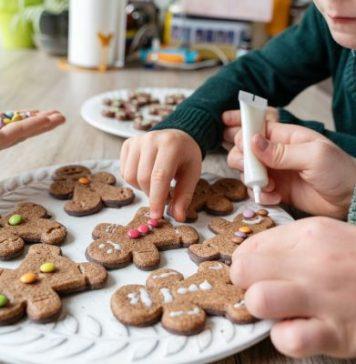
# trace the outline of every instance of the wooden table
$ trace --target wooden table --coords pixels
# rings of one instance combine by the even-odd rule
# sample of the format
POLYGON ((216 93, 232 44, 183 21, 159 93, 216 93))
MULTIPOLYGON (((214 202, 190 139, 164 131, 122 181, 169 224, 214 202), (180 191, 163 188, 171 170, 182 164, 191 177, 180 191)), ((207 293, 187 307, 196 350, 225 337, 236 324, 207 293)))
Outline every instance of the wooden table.
MULTIPOLYGON (((57 60, 35 51, 17 52, 0 52, 0 110, 23 109, 58 109, 67 116, 67 123, 54 131, 24 142, 0 153, 0 180, 31 169, 61 163, 68 163, 82 160, 106 158, 111 159, 119 158, 120 150, 123 139, 106 134, 93 128, 82 121, 79 112, 82 103, 88 98, 99 93, 119 88, 154 87, 174 87, 195 88, 216 70, 206 70, 191 72, 158 71, 132 68, 102 74, 84 71, 62 71, 57 66, 57 60)), ((268 339, 248 350, 219 362, 228 364, 237 363, 337 363, 343 362, 319 357, 301 361, 290 359, 278 354, 268 339)), ((324 113, 318 116, 330 123, 330 116, 326 110, 331 100, 314 87, 298 98, 290 108, 303 117, 303 113, 309 114, 324 113), (318 110, 313 109, 313 105, 318 105, 318 110), (297 106, 303 105, 302 109, 297 106)), ((204 162, 203 170, 223 175, 234 175, 228 170, 223 153, 216 153, 208 156, 204 162)))

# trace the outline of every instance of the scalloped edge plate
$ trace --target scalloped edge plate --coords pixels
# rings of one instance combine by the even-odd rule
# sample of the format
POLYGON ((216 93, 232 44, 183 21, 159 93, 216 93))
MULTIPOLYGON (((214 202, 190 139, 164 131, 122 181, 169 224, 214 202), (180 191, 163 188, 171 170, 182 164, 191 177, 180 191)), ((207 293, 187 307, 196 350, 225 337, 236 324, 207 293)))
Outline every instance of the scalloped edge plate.
MULTIPOLYGON (((214 361, 231 355, 247 348, 267 337, 272 325, 272 321, 262 321, 248 325, 236 325, 221 317, 212 317, 208 319, 207 328, 197 336, 185 337, 172 335, 163 329, 160 324, 146 328, 125 327, 114 318, 110 309, 110 298, 119 285, 145 282, 148 272, 141 271, 131 265, 122 269, 110 271, 108 285, 100 290, 74 294, 63 298, 63 311, 61 316, 56 322, 43 325, 33 323, 25 319, 15 325, 0 327, 0 360, 22 363, 46 363, 50 360, 55 363, 66 363, 101 362, 112 364, 121 362, 130 363, 197 363, 214 361)), ((63 201, 56 200, 49 196, 48 187, 51 182, 50 176, 59 165, 34 170, 0 182, 0 213, 8 212, 17 202, 32 201, 43 205, 52 213, 55 219, 61 222, 68 228, 69 234, 67 241, 62 247, 63 253, 76 261, 86 261, 84 253, 87 245, 91 242, 91 231, 98 222, 127 223, 136 210, 148 202, 142 191, 136 191, 135 204, 119 209, 104 208, 99 214, 81 218, 70 217, 63 210, 63 201)), ((189 258, 185 248, 161 252, 161 265, 181 271, 186 276, 196 272, 196 266, 189 258)), ((110 160, 79 162, 95 171, 107 171, 119 175, 119 162, 110 160)), ((197 222, 193 224, 204 238, 214 235, 205 227, 210 217, 202 211, 197 222)), ((294 220, 280 208, 269 208, 270 216, 279 224, 285 224, 294 220)), ((257 207, 250 199, 240 203, 235 203, 235 212, 226 218, 230 219, 244 207, 257 207)), ((21 257, 9 262, 1 262, 0 266, 6 268, 14 268, 20 263, 21 257)), ((204 177, 211 181, 218 177, 205 174, 204 177)))

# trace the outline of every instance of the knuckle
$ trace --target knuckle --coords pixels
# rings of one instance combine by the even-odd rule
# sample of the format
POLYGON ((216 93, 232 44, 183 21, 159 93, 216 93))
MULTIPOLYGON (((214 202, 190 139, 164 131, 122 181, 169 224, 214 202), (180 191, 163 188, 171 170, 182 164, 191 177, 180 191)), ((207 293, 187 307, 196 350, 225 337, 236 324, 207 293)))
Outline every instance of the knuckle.
POLYGON ((286 155, 286 150, 285 145, 281 143, 277 143, 274 149, 273 159, 275 164, 278 165, 284 164, 282 163, 284 162, 286 155))
POLYGON ((167 172, 162 168, 157 168, 152 171, 151 180, 154 182, 159 182, 157 183, 164 182, 168 179, 168 177, 167 172))
POLYGON ((137 179, 138 183, 142 186, 148 186, 150 183, 150 175, 146 172, 144 173, 138 173, 137 179))
POLYGON ((135 185, 136 183, 136 178, 135 174, 131 172, 126 172, 126 170, 123 177, 125 181, 132 185, 135 185))

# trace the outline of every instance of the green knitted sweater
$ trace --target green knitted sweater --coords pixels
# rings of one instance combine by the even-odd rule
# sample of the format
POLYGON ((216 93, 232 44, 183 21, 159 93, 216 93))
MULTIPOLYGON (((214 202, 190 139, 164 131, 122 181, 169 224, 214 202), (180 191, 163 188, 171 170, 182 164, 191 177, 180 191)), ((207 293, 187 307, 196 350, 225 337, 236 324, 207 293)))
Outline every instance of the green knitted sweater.
POLYGON ((154 130, 173 128, 183 130, 192 136, 199 145, 204 155, 208 151, 214 149, 222 143, 223 126, 220 115, 227 110, 239 108, 237 97, 239 90, 244 90, 268 99, 271 106, 278 107, 286 106, 297 95, 307 87, 331 76, 334 88, 332 108, 336 132, 325 129, 321 122, 300 120, 285 110, 280 111, 281 122, 303 125, 316 130, 330 139, 351 155, 356 156, 356 54, 349 49, 343 48, 334 41, 324 19, 315 6, 311 5, 301 23, 288 29, 279 36, 270 41, 264 48, 249 53, 224 67, 214 76, 209 79, 190 97, 185 101, 163 122, 157 125, 154 130))

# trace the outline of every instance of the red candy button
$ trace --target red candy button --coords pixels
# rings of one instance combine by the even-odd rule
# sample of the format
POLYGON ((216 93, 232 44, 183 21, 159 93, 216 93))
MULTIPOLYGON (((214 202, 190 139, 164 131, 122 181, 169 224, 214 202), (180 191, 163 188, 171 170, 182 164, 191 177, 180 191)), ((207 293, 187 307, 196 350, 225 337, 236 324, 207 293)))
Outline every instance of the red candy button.
POLYGON ((148 226, 149 225, 142 224, 144 225, 140 225, 137 230, 142 234, 147 234, 150 230, 148 226))
POLYGON ((141 234, 140 233, 138 230, 134 229, 130 229, 128 232, 128 234, 129 238, 134 239, 135 239, 139 238, 141 234))
POLYGON ((147 223, 148 223, 148 225, 154 228, 158 227, 159 223, 157 219, 149 219, 147 223))

